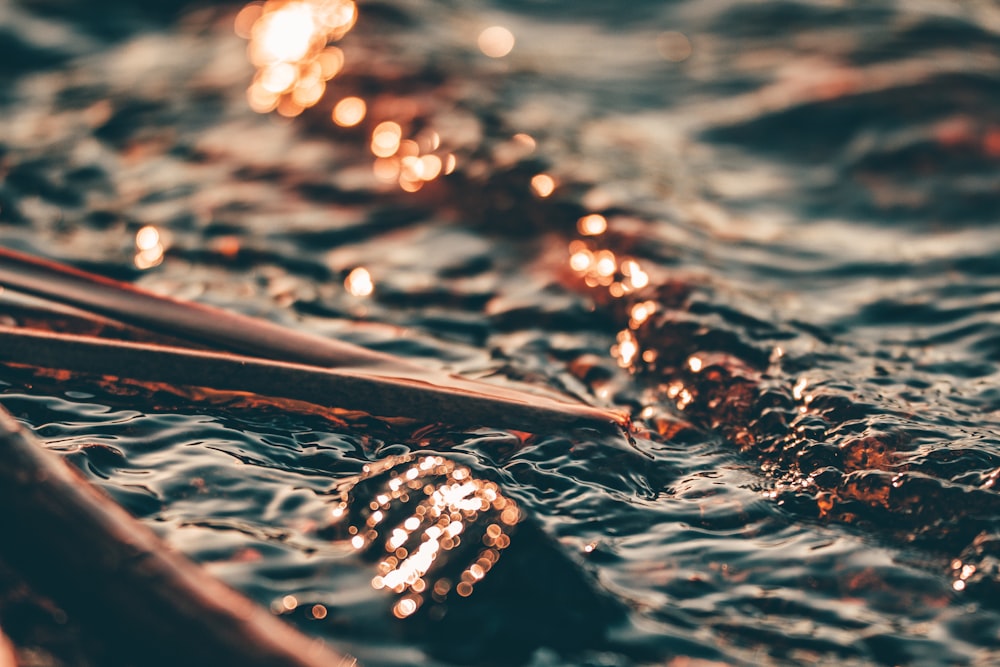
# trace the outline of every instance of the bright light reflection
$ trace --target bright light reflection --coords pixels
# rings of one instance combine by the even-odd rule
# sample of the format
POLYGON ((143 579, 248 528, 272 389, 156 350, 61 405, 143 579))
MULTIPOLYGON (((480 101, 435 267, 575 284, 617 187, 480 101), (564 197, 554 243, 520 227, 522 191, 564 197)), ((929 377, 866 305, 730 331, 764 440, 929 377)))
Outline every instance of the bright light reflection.
POLYGON ((361 98, 355 97, 346 97, 338 102, 335 106, 332 112, 332 118, 335 123, 342 127, 352 127, 357 125, 362 122, 367 112, 367 105, 361 98))
POLYGON ((645 301, 633 305, 630 314, 630 324, 631 328, 636 328, 644 323, 656 310, 656 304, 652 301, 645 301))
POLYGON ((359 267, 350 272, 345 281, 345 288, 352 296, 359 297, 363 297, 371 295, 374 290, 374 284, 370 274, 364 267, 359 267))
POLYGON ((400 143, 402 132, 400 125, 392 121, 385 121, 376 126, 372 133, 371 146, 372 153, 378 157, 387 158, 396 154, 400 147, 400 143))
POLYGON ((531 180, 531 185, 538 196, 544 198, 548 197, 554 192, 556 185, 555 180, 549 175, 544 173, 533 176, 531 180))
POLYGON ((611 348, 612 355, 617 358, 619 365, 624 368, 628 368, 632 366, 639 351, 639 347, 637 339, 631 330, 627 329, 620 332, 617 336, 617 344, 611 348))
POLYGON ((501 58, 509 54, 513 49, 515 42, 515 38, 512 32, 506 28, 501 26, 493 26, 487 28, 481 32, 478 38, 478 45, 481 51, 490 58, 501 58))
POLYGON ((375 528, 379 522, 371 520, 377 514, 392 513, 395 502, 410 503, 396 508, 408 507, 412 513, 394 527, 385 529, 384 551, 370 584, 377 590, 390 590, 402 596, 393 607, 393 614, 402 619, 413 614, 423 605, 425 592, 441 603, 452 589, 461 596, 471 595, 474 585, 486 576, 510 542, 506 527, 520 522, 520 513, 515 503, 502 495, 495 483, 476 479, 469 470, 438 456, 427 456, 410 462, 406 471, 397 472, 386 480, 383 493, 378 493, 369 506, 373 511, 362 526, 352 526, 350 530, 366 537, 361 541, 365 546, 377 544, 380 538, 375 528), (435 582, 426 579, 438 558, 461 544, 468 544, 466 551, 454 557, 468 563, 456 586, 451 579, 438 575, 435 582), (489 512, 497 519, 482 528, 491 515, 484 512, 489 512), (419 499, 414 507, 411 498, 419 499), (471 535, 467 534, 475 528, 479 528, 471 535))
POLYGON ((165 250, 160 233, 156 227, 148 225, 138 230, 135 239, 136 253, 134 257, 134 263, 137 269, 144 270, 155 267, 162 263, 165 250))
POLYGON ((597 255, 597 260, 594 268, 597 274, 603 277, 609 277, 613 276, 617 269, 616 259, 613 253, 609 250, 601 250, 597 255))
POLYGON ((138 250, 143 251, 153 250, 160 245, 160 237, 159 232, 154 226, 144 226, 136 233, 136 246, 138 250))
POLYGON ((577 229, 580 234, 586 236, 596 236, 604 233, 607 229, 607 220, 602 216, 598 214, 590 214, 579 219, 577 223, 577 229))
POLYGON ((572 269, 578 272, 583 272, 590 268, 593 262, 593 255, 589 250, 583 249, 572 254, 570 258, 570 265, 572 269))
POLYGON ((247 92, 247 99, 252 109, 261 113, 277 110, 281 115, 294 116, 318 102, 325 92, 327 81, 338 74, 344 65, 344 53, 338 48, 327 44, 340 38, 353 27, 358 12, 354 0, 271 0, 264 4, 252 3, 239 12, 234 23, 236 34, 249 39, 248 53, 250 61, 257 67, 257 72, 247 92))

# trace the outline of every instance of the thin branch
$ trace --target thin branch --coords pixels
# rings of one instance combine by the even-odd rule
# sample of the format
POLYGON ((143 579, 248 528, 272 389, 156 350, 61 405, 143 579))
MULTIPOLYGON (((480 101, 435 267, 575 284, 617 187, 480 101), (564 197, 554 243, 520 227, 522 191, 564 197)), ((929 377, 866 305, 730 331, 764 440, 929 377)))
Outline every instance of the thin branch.
MULTIPOLYGON (((409 360, 212 307, 168 298, 123 283, 0 247, 0 285, 163 334, 233 352, 286 362, 328 368, 351 369, 351 378, 376 384, 365 394, 367 403, 382 415, 416 416, 413 409, 405 413, 390 409, 391 405, 421 406, 418 418, 430 421, 448 421, 466 415, 455 423, 505 424, 525 431, 530 424, 585 422, 623 425, 626 419, 620 413, 426 369, 409 360), (405 395, 377 396, 378 391, 405 391, 405 395), (511 406, 515 406, 514 413, 504 416, 511 406)), ((208 382, 178 379, 176 383, 217 386, 208 382)), ((134 377, 115 364, 119 371, 105 370, 106 374, 134 377)), ((113 353, 102 356, 110 364, 114 363, 113 353)), ((277 391, 273 386, 261 393, 272 395, 277 391)), ((327 389, 324 396, 344 395, 327 389)), ((315 402, 316 394, 303 399, 315 402)), ((276 393, 290 397, 286 389, 276 393)), ((228 388, 249 390, 248 386, 228 388)), ((357 409, 368 409, 355 402, 357 409)), ((36 355, 43 354, 36 346, 36 355)))
POLYGON ((462 426, 489 425, 531 431, 558 426, 587 426, 606 430, 617 427, 605 410, 575 405, 572 410, 554 409, 546 402, 513 399, 435 385, 414 379, 373 375, 360 370, 327 369, 225 353, 195 351, 168 346, 107 340, 93 337, 31 331, 19 328, 0 327, 0 362, 23 364, 85 373, 232 391, 243 391, 304 401, 324 406, 358 410, 381 416, 407 417, 432 422, 440 421, 462 426))
POLYGON ((309 639, 207 574, 204 570, 172 551, 149 530, 44 448, 4 410, 0 411, 0 520, 0 556, 41 593, 51 598, 91 631, 104 637, 109 646, 138 664, 213 666, 228 664, 257 667, 334 667, 354 664, 354 659, 335 653, 319 640, 309 639))

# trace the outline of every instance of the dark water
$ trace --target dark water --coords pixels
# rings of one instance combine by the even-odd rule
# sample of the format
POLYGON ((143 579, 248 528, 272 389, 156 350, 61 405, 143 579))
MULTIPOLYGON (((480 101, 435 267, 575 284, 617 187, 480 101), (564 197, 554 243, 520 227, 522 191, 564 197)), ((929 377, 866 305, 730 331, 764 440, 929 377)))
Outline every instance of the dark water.
MULTIPOLYGON (((243 399, 79 379, 64 383, 27 370, 0 369, 0 403, 168 541, 228 583, 369 664, 685 665, 689 658, 728 664, 993 664, 1000 659, 1000 10, 989 2, 429 2, 422 0, 362 3, 358 25, 341 43, 347 63, 318 105, 291 119, 251 112, 244 93, 254 74, 232 25, 239 4, 7 2, 0 17, 0 244, 73 263, 157 290, 271 319, 477 377, 512 378, 632 412, 637 442, 586 432, 522 433, 394 423, 353 415, 341 422, 243 399), (324 521, 345 487, 361 508, 388 482, 377 476, 352 486, 367 464, 413 453, 441 456, 494 485, 525 516, 494 568, 469 597, 450 596, 438 611, 393 618, 398 596, 371 586, 377 563, 324 521), (382 120, 399 120, 413 137, 440 136, 439 155, 456 154, 457 170, 411 194, 373 177, 370 132, 382 120), (367 100, 369 117, 358 129, 336 128, 328 117, 334 102, 349 94, 367 100), (475 45, 480 30, 504 24, 518 39, 509 57, 491 61, 475 45), (137 256, 137 233, 150 224, 161 234, 151 262, 137 256), (344 280, 362 266, 375 284, 371 296, 350 295, 344 280), (607 217, 607 232, 581 237, 576 220, 593 212, 607 217), (545 172, 560 185, 549 198, 533 192, 531 176, 545 172), (515 134, 534 137, 533 152, 515 134)), ((484 531, 492 509, 467 529, 484 531)))

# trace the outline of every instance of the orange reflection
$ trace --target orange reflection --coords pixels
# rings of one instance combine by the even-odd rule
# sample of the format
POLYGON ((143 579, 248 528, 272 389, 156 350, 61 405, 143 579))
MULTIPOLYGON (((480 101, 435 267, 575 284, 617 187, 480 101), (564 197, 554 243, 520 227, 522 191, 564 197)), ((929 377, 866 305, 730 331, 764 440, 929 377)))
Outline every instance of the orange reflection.
POLYGON ((631 329, 636 329, 642 325, 656 310, 656 303, 653 301, 643 301, 632 306, 630 313, 630 321, 629 325, 631 329))
POLYGON ((355 97, 346 97, 338 102, 335 106, 332 112, 332 118, 335 123, 342 127, 352 127, 357 125, 362 122, 367 112, 367 105, 361 98, 355 97))
POLYGON ((373 168, 373 174, 378 180, 389 183, 396 182, 400 174, 400 164, 398 158, 378 158, 374 161, 373 168))
POLYGON ((531 185, 536 194, 540 197, 544 198, 548 197, 554 192, 556 185, 555 181, 552 176, 543 173, 532 176, 531 185))
POLYGON ((602 215, 596 214, 590 214, 579 219, 577 223, 577 229, 580 234, 586 236, 596 236, 604 233, 607 229, 607 221, 602 215))
POLYGON ((399 124, 392 121, 385 121, 376 126, 372 133, 371 146, 371 151, 376 157, 387 158, 396 154, 400 147, 400 143, 402 134, 402 130, 399 124))
POLYGON ((341 50, 328 44, 343 37, 353 26, 358 15, 354 0, 271 0, 264 4, 252 3, 239 12, 233 25, 237 34, 250 40, 248 51, 249 59, 258 69, 247 95, 251 108, 262 113, 276 110, 283 115, 292 116, 317 103, 323 97, 327 82, 343 69, 344 55, 341 50))
POLYGON ((635 361, 639 352, 639 344, 633 332, 629 329, 625 329, 617 334, 617 344, 610 349, 612 354, 618 361, 620 367, 627 368, 631 368, 635 361))
POLYGON ((370 149, 376 159, 372 167, 375 178, 380 181, 388 183, 395 183, 403 190, 411 193, 420 190, 426 183, 453 172, 456 165, 456 157, 448 152, 440 155, 436 153, 441 147, 441 137, 436 131, 426 130, 419 133, 413 138, 404 138, 404 128, 399 122, 388 120, 379 123, 372 131, 370 149))
POLYGON ((486 577, 510 542, 510 531, 522 518, 515 502, 505 497, 495 483, 474 478, 471 471, 439 456, 425 456, 413 460, 401 459, 387 470, 382 487, 367 506, 368 517, 350 526, 348 532, 354 533, 351 543, 357 550, 372 550, 381 554, 371 585, 377 590, 390 590, 401 596, 393 606, 393 614, 400 619, 413 615, 426 601, 425 594, 441 604, 452 591, 463 597, 471 595, 475 586, 486 577), (462 570, 441 567, 437 560, 464 545, 462 552, 451 555, 452 562, 464 565, 462 570), (391 516, 395 525, 381 525, 391 516))

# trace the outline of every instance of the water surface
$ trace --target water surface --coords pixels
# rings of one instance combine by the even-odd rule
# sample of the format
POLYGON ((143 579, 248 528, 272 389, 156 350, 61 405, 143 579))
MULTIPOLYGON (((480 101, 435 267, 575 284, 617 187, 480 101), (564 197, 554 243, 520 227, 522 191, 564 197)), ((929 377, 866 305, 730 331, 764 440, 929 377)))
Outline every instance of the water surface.
MULTIPOLYGON (((0 242, 165 292, 277 321, 494 382, 512 379, 632 413, 636 440, 586 431, 517 432, 386 421, 355 414, 328 416, 236 397, 76 378, 66 383, 26 369, 0 369, 0 403, 116 500, 219 578, 368 664, 681 665, 687 657, 725 664, 987 664, 1000 660, 1000 495, 1000 227, 1000 14, 990 3, 684 2, 371 2, 360 5, 358 24, 340 43, 346 63, 318 103, 293 118, 251 111, 245 92, 255 73, 233 24, 238 4, 90 3, 9 1, 1 6, 0 242), (496 568, 468 598, 451 595, 444 616, 393 617, 397 596, 370 586, 376 567, 339 532, 321 530, 340 489, 377 461, 408 454, 440 455, 497 486, 526 516, 496 568), (371 134, 380 121, 398 122, 423 153, 455 158, 455 172, 425 181, 412 193, 373 172, 371 134), (475 39, 489 25, 505 25, 517 38, 509 56, 490 60, 475 39), (329 119, 334 103, 350 95, 366 100, 369 115, 358 128, 339 128, 329 119), (595 235, 578 219, 602 214, 608 229, 595 235)), ((358 499, 377 492, 370 481, 356 487, 358 499)))

